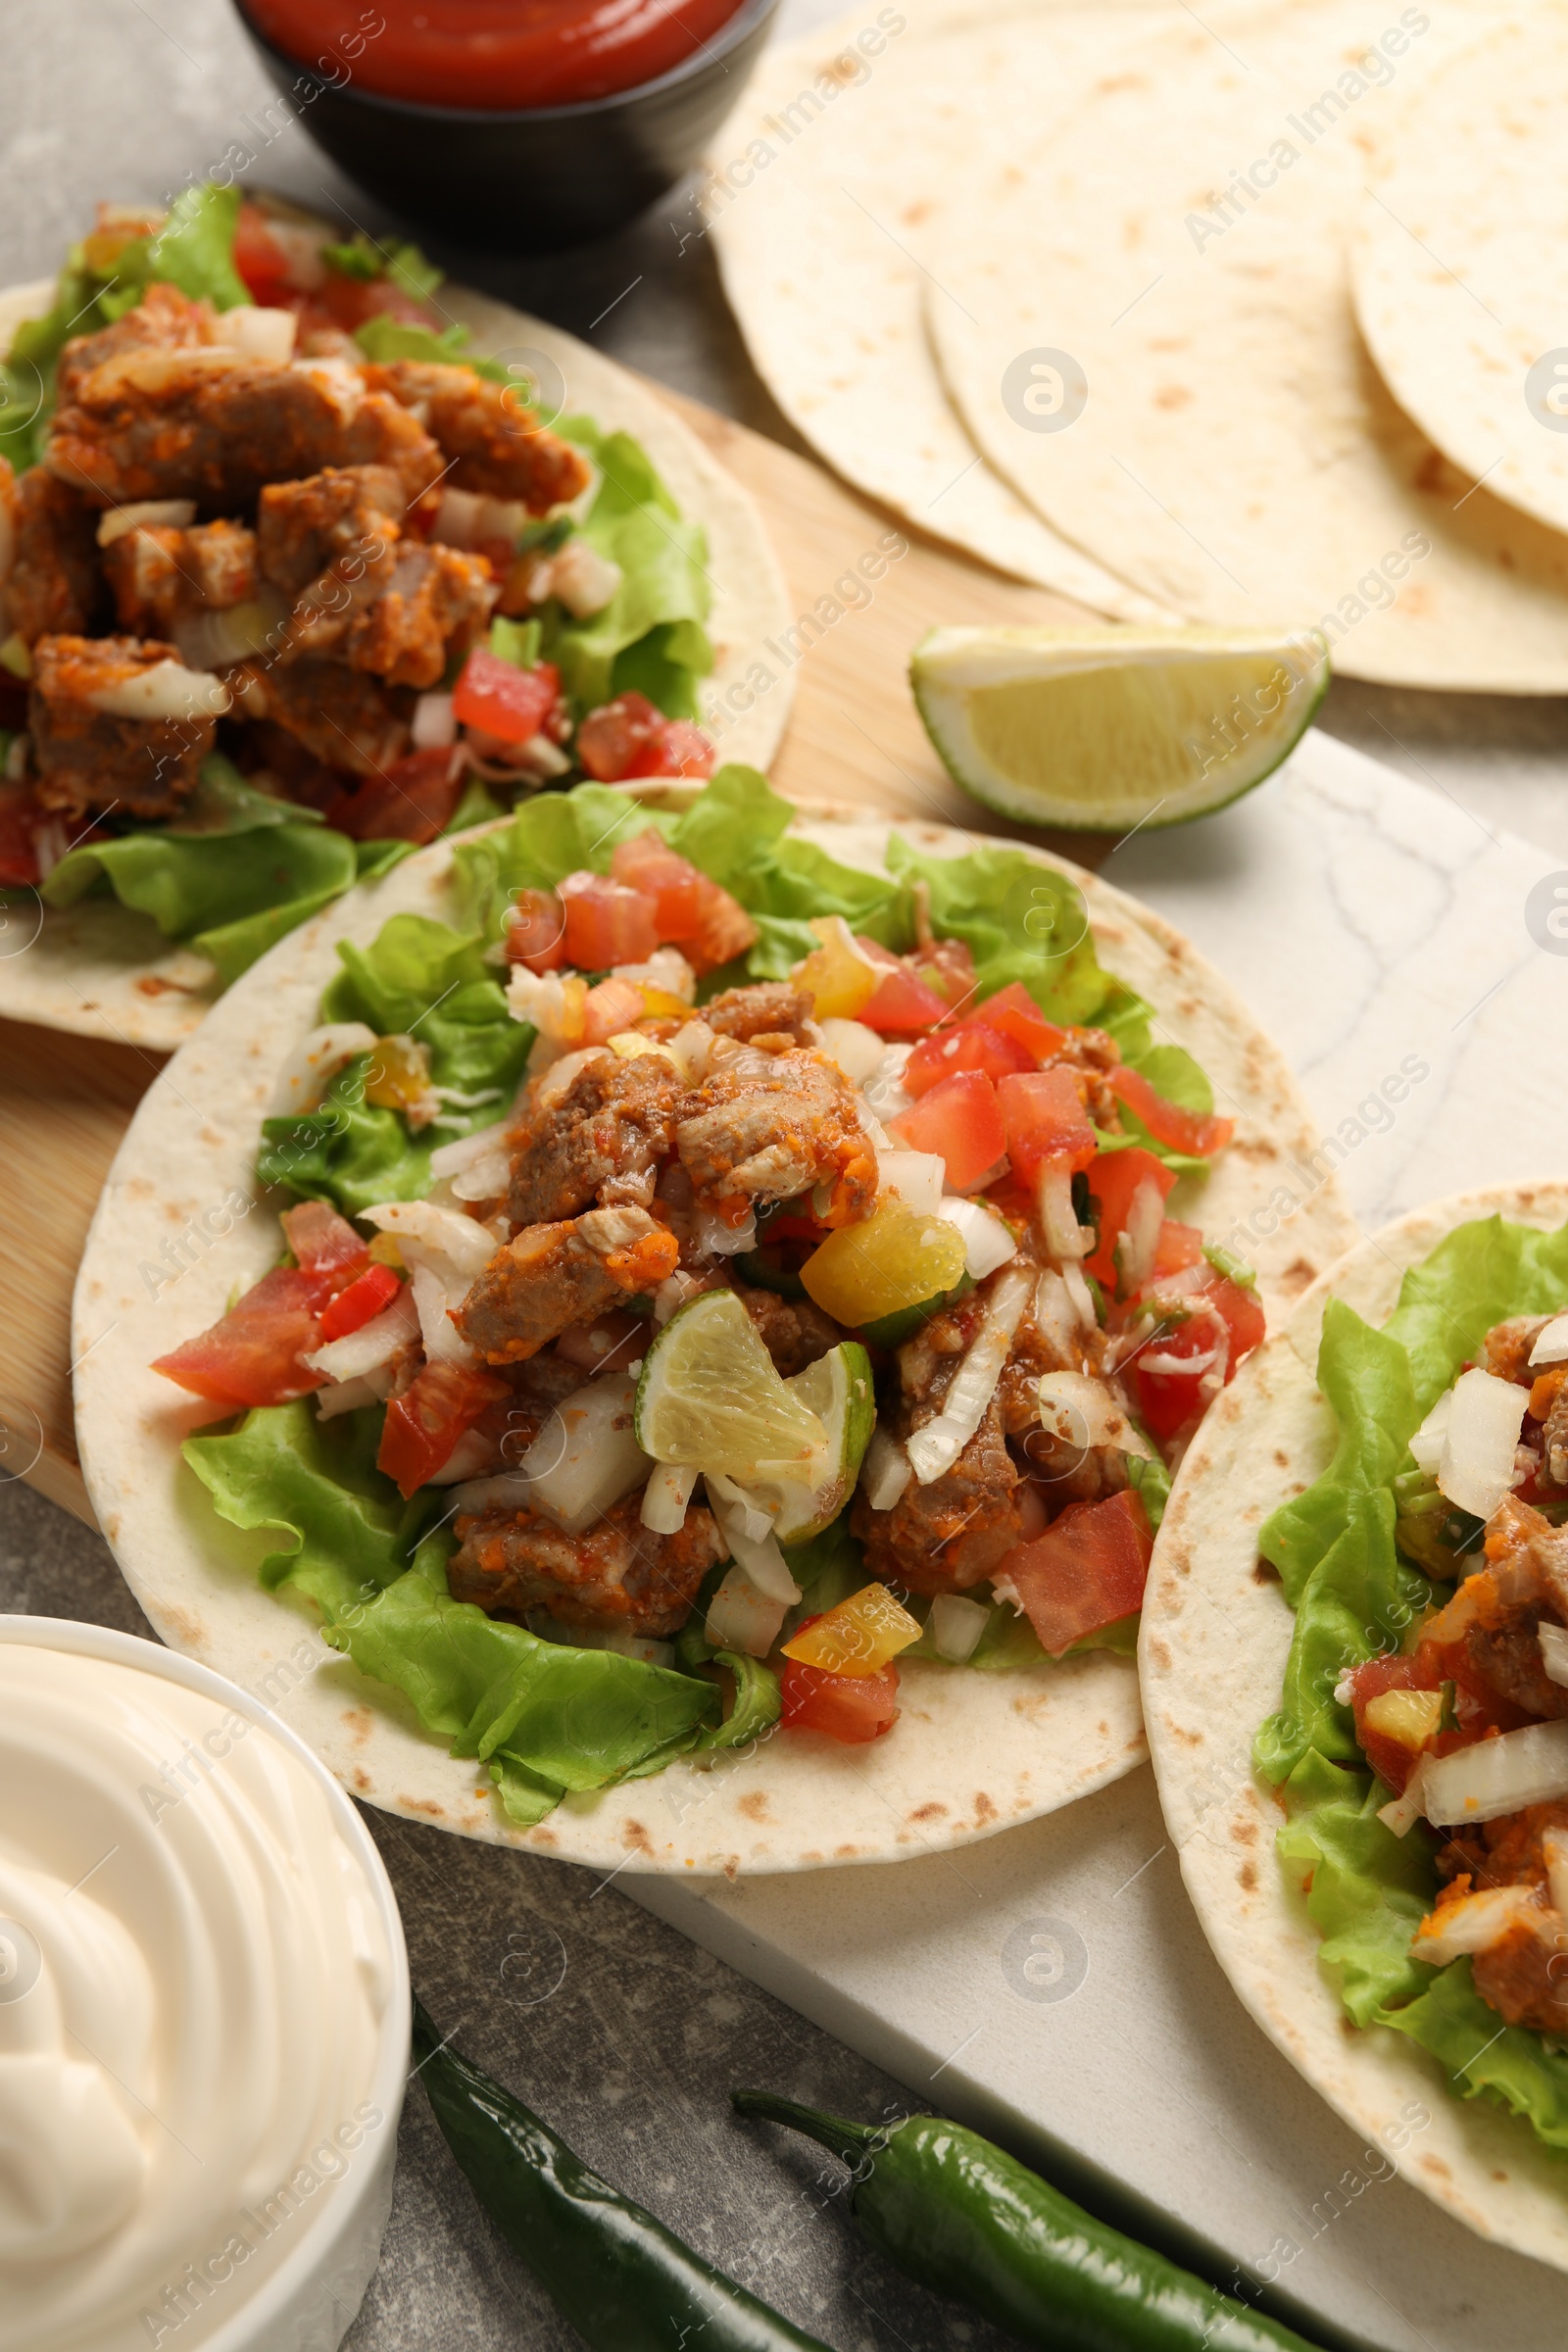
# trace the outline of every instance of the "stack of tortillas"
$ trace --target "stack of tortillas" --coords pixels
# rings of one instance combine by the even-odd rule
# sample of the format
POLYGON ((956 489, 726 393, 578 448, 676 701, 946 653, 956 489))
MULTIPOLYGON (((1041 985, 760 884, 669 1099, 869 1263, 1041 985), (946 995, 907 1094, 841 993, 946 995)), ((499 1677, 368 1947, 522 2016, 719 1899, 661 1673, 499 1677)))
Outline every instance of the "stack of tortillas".
POLYGON ((1516 693, 1568 693, 1568 287, 1561 283, 1568 211, 1568 7, 1555 0, 1508 11, 1486 0, 1298 0, 1185 6, 972 8, 972 0, 898 0, 770 53, 710 159, 707 205, 726 286, 756 364, 788 416, 841 473, 923 529, 1116 619, 1323 629, 1340 671, 1392 684, 1516 693))

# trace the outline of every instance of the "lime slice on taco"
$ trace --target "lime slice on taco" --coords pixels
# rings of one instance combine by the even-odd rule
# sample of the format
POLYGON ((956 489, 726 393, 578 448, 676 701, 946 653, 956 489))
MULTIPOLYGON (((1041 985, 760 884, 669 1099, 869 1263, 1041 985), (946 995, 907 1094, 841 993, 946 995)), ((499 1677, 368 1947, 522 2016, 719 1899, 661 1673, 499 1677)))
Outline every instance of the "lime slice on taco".
POLYGON ((706 1292, 676 1312, 649 1348, 637 1389, 634 1428, 638 1444, 657 1460, 688 1465, 726 1476, 750 1479, 760 1470, 787 1475, 796 1465, 815 1465, 827 1448, 827 1431, 819 1414, 779 1375, 742 1303, 729 1289, 706 1292))
POLYGON ((783 1544, 798 1544, 822 1532, 841 1512, 853 1492, 876 1419, 875 1396, 869 1359, 864 1348, 856 1342, 844 1342, 783 1386, 822 1421, 828 1435, 824 1452, 800 1475, 740 1481, 748 1497, 774 1520, 774 1535, 783 1544))
POLYGON ((1208 628, 1144 629, 1098 624, 1080 627, 952 627, 931 631, 911 656, 910 681, 921 718, 945 765, 964 791, 1006 816, 1040 826, 1113 832, 1173 824, 1219 808, 1259 783, 1283 761, 1305 731, 1328 686, 1327 645, 1315 629, 1288 635, 1208 628))

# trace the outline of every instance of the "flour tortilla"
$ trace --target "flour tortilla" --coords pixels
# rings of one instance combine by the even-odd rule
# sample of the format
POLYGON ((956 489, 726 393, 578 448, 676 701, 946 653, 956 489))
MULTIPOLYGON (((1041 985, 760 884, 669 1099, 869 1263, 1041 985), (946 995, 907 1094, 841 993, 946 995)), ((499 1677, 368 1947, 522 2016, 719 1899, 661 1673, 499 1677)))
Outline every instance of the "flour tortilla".
MULTIPOLYGON (((721 1757, 712 1771, 678 1762, 660 1776, 590 1798, 572 1797, 537 1829, 510 1828, 474 1767, 450 1760, 386 1687, 369 1684, 319 1641, 312 1612, 262 1592, 253 1570, 270 1544, 223 1526, 178 1452, 179 1440, 212 1413, 148 1369, 152 1358, 212 1321, 277 1257, 281 1236, 270 1203, 238 1218, 221 1204, 250 1200, 256 1137, 279 1069, 310 1027, 340 938, 368 944, 393 911, 447 912, 452 847, 442 842, 333 906, 279 944, 233 987, 146 1096, 116 1158, 86 1245, 74 1305, 76 1427, 84 1476, 97 1518, 143 1608, 166 1641, 255 1690, 273 1690, 285 1717, 356 1795, 470 1837, 604 1867, 732 1875, 894 1859, 960 1845, 1071 1801, 1133 1768, 1145 1755, 1133 1661, 1103 1652, 1030 1672, 989 1675, 916 1663, 902 1669, 900 1722, 886 1739, 853 1749, 798 1736, 772 1737, 753 1758, 721 1757), (175 1282, 156 1279, 165 1246, 211 1210, 216 1242, 175 1282)), ((1187 1045, 1211 1076, 1219 1108, 1238 1118, 1237 1141, 1185 1209, 1222 1239, 1287 1185, 1307 1197, 1283 1227, 1265 1210, 1254 1254, 1266 1304, 1279 1314, 1356 1233, 1333 1179, 1312 1189, 1296 1173, 1316 1143, 1286 1064, 1226 984, 1158 916, 1064 860, 1051 860, 1084 888, 1102 960, 1159 1007, 1161 1037, 1187 1045)), ((813 803, 797 829, 848 863, 878 868, 889 822, 813 803)), ((952 829, 911 821, 897 828, 920 850, 954 856, 977 845, 952 829)), ((692 795, 667 786, 645 796, 677 807, 692 795)))
MULTIPOLYGON (((643 445, 686 518, 700 522, 708 534, 713 608, 708 625, 715 656, 714 672, 701 685, 704 710, 712 710, 757 660, 763 643, 789 625, 792 614, 779 565, 757 506, 650 385, 560 328, 462 287, 445 285, 439 298, 446 315, 469 326, 475 353, 516 361, 538 375, 547 411, 589 416, 605 429, 624 429, 643 445)), ((153 1050, 173 1051, 195 1032, 214 1003, 218 978, 208 958, 163 939, 152 920, 108 898, 92 897, 57 911, 30 895, 0 910, 0 1015, 153 1050)), ((722 758, 765 767, 770 763, 788 718, 794 681, 787 675, 741 717, 724 719, 722 758)), ((52 280, 0 292, 0 351, 8 350, 18 324, 51 307, 52 280)))
POLYGON ((1228 626, 1323 626, 1338 669, 1381 683, 1531 694, 1568 691, 1568 542, 1449 467, 1381 383, 1356 331, 1342 245, 1356 209, 1370 140, 1412 81, 1493 20, 1488 10, 1437 0, 1381 89, 1354 68, 1391 25, 1380 0, 1331 0, 1280 10, 1188 57, 1165 35, 1001 185, 980 183, 971 202, 955 209, 926 258, 936 283, 958 289, 969 317, 926 285, 927 318, 949 385, 983 450, 1055 527, 1185 618, 1228 626), (1025 429, 1004 401, 1005 371, 1042 349, 1067 353, 1088 381, 1085 410, 1061 430, 1025 429), (1265 180, 1224 218, 1214 207, 1255 160, 1265 180))
MULTIPOLYGON (((754 363, 788 418, 844 477, 916 525, 1017 577, 1056 591, 1111 618, 1148 623, 1173 617, 1051 528, 984 460, 946 395, 925 335, 923 254, 946 206, 961 194, 985 159, 1022 148, 1045 122, 1065 122, 1097 75, 1155 30, 1188 21, 1176 7, 1107 10, 1050 8, 1012 16, 949 9, 939 17, 919 14, 872 59, 856 45, 874 19, 862 9, 802 41, 768 52, 710 154, 710 217, 724 284, 754 363), (726 166, 745 157, 756 172, 742 188, 722 179, 726 166)), ((963 304, 961 281, 948 281, 933 297, 963 304)))
POLYGON ((1183 1465, 1156 1544, 1145 1602, 1139 1663, 1150 1743, 1167 1827, 1201 1926, 1234 1987, 1262 2030, 1370 2147, 1385 2150, 1406 2180, 1485 2237, 1568 2271, 1568 2210, 1562 2162, 1540 2143, 1527 2124, 1488 2101, 1458 2099, 1437 2060, 1390 2029, 1352 2030, 1319 1962, 1321 1939, 1272 1848, 1284 1816, 1272 1789, 1250 1770, 1251 1740, 1277 1700, 1295 1621, 1274 1577, 1257 1575, 1257 1528, 1274 1508, 1312 1482, 1332 1459, 1337 1424, 1314 1380, 1323 1309, 1332 1295, 1377 1325, 1394 1310, 1403 1271, 1424 1258, 1457 1224, 1494 1215, 1551 1230, 1568 1218, 1568 1182, 1550 1181, 1475 1191, 1410 1213, 1360 1244, 1302 1297, 1288 1323, 1264 1344, 1207 1417, 1183 1465), (1431 2117, 1426 2127, 1410 2132, 1411 2101, 1431 2117))
POLYGON ((1352 285, 1360 328, 1394 395, 1451 461, 1497 496, 1559 530, 1568 529, 1568 411, 1559 416, 1526 380, 1542 357, 1568 345, 1561 255, 1568 246, 1568 18, 1545 8, 1495 31, 1426 78, 1376 143, 1351 249, 1352 285))

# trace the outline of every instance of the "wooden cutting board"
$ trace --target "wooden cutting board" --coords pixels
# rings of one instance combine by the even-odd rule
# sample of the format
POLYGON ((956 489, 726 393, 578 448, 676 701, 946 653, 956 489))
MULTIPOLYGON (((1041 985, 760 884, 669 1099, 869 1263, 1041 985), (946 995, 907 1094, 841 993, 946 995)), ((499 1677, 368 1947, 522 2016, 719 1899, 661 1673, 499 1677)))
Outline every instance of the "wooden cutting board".
MULTIPOLYGON (((957 791, 937 762, 915 713, 905 676, 909 650, 926 629, 939 624, 1062 620, 1085 617, 1071 603, 962 560, 857 495, 816 465, 697 404, 664 392, 707 445, 758 500, 782 564, 797 623, 768 659, 795 680, 793 718, 771 779, 785 795, 837 799, 992 833, 1006 829, 957 791)), ((69 1334, 72 1286, 94 1204, 124 1127, 165 1057, 130 1048, 0 1021, 0 1479, 21 1476, 83 1519, 92 1519, 75 1453, 71 1401, 69 1334)), ((1070 854, 1091 864, 1107 846, 1072 836, 1070 854)))

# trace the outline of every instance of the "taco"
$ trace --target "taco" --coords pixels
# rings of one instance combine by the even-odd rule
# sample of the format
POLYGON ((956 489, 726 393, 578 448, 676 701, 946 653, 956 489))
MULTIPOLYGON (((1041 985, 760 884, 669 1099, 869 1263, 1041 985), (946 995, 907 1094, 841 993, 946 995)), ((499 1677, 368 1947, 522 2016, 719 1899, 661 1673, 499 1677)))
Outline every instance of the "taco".
POLYGON ((726 766, 706 786, 576 787, 455 844, 439 843, 300 929, 240 981, 146 1097, 114 1168, 82 1262, 75 1308, 78 1436, 93 1505, 133 1588, 166 1639, 269 1690, 354 1790, 466 1834, 632 1868, 767 1871, 944 1847, 1052 1809, 1142 1760, 1132 1648, 1145 1570, 1173 1462, 1248 1349, 1353 1229, 1330 1179, 1285 1223, 1267 1206, 1313 1150, 1288 1072, 1224 985, 1162 924, 1094 878, 939 828, 795 811, 753 770, 726 766))
POLYGON ((1488 2237, 1568 2268, 1568 2208, 1561 2166, 1568 2122, 1568 1187, 1556 1182, 1460 1196, 1398 1220, 1332 1268, 1254 1356, 1197 1436, 1165 1516, 1150 1580, 1139 1654, 1151 1748, 1187 1885, 1221 1964, 1261 2026, 1328 2100, 1419 2187, 1488 2237))
MULTIPOLYGON (((191 1034, 216 994, 296 922, 439 835, 491 818, 542 784, 712 770, 717 700, 787 615, 782 580, 755 508, 672 413, 625 371, 554 327, 445 284, 415 248, 343 240, 310 217, 209 184, 184 190, 166 215, 107 206, 53 286, 21 287, 0 304, 0 845, 7 955, 0 956, 0 1014, 167 1048, 191 1034)), ((724 726, 727 755, 766 760, 782 731, 790 696, 781 688, 724 726)))

